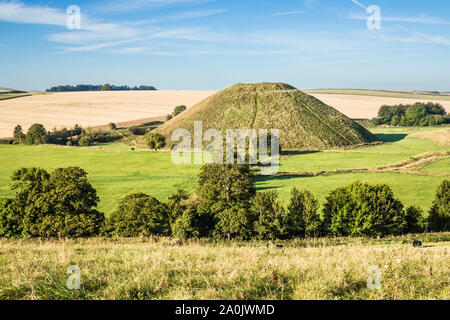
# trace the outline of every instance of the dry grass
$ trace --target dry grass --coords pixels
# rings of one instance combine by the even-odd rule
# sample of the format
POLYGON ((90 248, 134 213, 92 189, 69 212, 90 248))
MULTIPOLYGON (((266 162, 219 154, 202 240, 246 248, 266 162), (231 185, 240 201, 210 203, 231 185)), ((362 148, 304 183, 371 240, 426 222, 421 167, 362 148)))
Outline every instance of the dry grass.
POLYGON ((428 235, 416 237, 429 240, 423 248, 413 248, 408 237, 393 240, 335 239, 284 242, 283 249, 278 249, 271 243, 260 242, 250 243, 216 243, 205 241, 192 241, 186 244, 176 244, 169 239, 131 239, 109 240, 102 239, 49 241, 29 240, 2 240, 0 250, 0 299, 439 299, 448 300, 450 296, 450 265, 449 234, 443 234, 431 240, 428 235), (67 269, 70 265, 80 266, 82 290, 76 292, 66 289, 67 269), (382 272, 381 290, 371 290, 367 288, 368 266, 379 266, 382 272))
POLYGON ((125 122, 140 119, 148 120, 148 118, 163 117, 172 112, 175 106, 183 104, 189 107, 210 95, 211 91, 126 91, 104 92, 77 92, 57 93, 45 95, 36 95, 9 100, 0 101, 0 137, 6 137, 11 136, 15 125, 20 124, 26 130, 33 123, 41 123, 48 129, 66 127, 71 127, 76 124, 95 127, 107 124, 111 122, 125 122))
POLYGON ((409 138, 415 138, 422 139, 431 140, 434 144, 442 146, 450 146, 450 129, 442 129, 444 130, 430 131, 416 133, 409 135, 409 138))
MULTIPOLYGON (((430 99, 424 98, 423 100, 419 99, 393 98, 389 97, 366 96, 360 95, 330 94, 314 93, 310 94, 327 104, 335 108, 349 117, 356 119, 363 119, 376 117, 379 109, 382 105, 413 104, 417 102, 422 102, 426 103, 430 101, 430 99)), ((450 112, 450 101, 434 101, 441 104, 442 104, 447 111, 450 112)))

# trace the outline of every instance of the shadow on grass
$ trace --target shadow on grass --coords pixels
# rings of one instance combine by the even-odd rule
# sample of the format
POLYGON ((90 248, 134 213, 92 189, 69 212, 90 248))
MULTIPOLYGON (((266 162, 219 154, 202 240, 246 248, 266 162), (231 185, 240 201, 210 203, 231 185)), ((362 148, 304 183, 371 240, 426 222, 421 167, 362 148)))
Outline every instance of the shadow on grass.
POLYGON ((381 141, 390 142, 397 142, 402 140, 408 135, 406 134, 376 134, 377 138, 381 140, 381 141))

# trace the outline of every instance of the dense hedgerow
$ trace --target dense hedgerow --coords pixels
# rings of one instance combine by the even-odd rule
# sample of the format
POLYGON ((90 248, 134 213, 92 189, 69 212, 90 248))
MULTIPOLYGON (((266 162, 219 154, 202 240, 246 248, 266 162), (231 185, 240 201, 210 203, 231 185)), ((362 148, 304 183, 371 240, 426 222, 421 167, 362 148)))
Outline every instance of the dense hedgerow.
POLYGON ((104 223, 104 215, 95 209, 99 201, 95 190, 87 180, 85 171, 77 167, 71 167, 57 169, 51 173, 39 168, 24 168, 16 171, 12 177, 15 196, 11 199, 5 199, 0 202, 0 237, 85 237, 99 235, 104 223))

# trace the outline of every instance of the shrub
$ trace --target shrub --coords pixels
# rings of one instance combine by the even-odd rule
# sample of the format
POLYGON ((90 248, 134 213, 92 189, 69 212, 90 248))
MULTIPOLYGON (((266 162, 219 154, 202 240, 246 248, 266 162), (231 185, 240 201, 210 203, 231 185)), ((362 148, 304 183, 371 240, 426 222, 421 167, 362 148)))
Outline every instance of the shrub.
POLYGON ((156 151, 159 149, 163 148, 166 144, 165 138, 163 135, 155 133, 147 133, 146 135, 146 139, 147 145, 150 149, 154 149, 156 151))
POLYGON ((171 120, 173 117, 173 116, 169 114, 169 115, 166 116, 166 122, 171 120))
POLYGON ((234 204, 217 213, 215 217, 217 221, 213 233, 214 236, 220 238, 227 238, 229 241, 233 238, 244 240, 250 239, 253 235, 253 224, 255 220, 254 214, 249 210, 248 206, 244 204, 234 203, 234 204))
POLYGON ((172 114, 173 117, 175 117, 180 114, 186 110, 187 110, 187 107, 184 105, 179 105, 181 106, 176 106, 172 114))
POLYGON ((198 215, 195 206, 189 206, 181 215, 177 217, 171 227, 172 236, 178 238, 182 239, 186 239, 194 237, 198 237, 200 234, 197 223, 198 215))
POLYGON ((326 199, 324 207, 324 228, 330 235, 337 236, 381 236, 393 234, 399 234, 404 230, 405 220, 403 206, 399 200, 395 199, 391 189, 386 185, 372 185, 356 182, 348 186, 339 188, 331 192, 326 199))
POLYGON ((4 138, 0 138, 0 144, 8 144, 6 145, 14 144, 15 140, 14 139, 4 138))
POLYGON ((405 228, 404 233, 420 233, 424 231, 425 231, 426 227, 424 218, 423 213, 423 209, 419 207, 413 206, 411 206, 406 209, 405 214, 405 228))
POLYGON ((101 91, 111 91, 112 89, 111 85, 107 83, 103 85, 101 89, 101 91))
POLYGON ((312 236, 316 237, 318 235, 321 225, 320 215, 317 213, 319 206, 318 202, 310 192, 306 190, 300 191, 294 188, 291 193, 291 198, 285 215, 283 221, 286 236, 290 238, 297 237, 308 237, 312 236))
POLYGON ((23 227, 23 214, 17 210, 16 210, 13 199, 8 199, 0 199, 0 238, 4 237, 5 238, 13 238, 20 237, 22 233, 23 227))
POLYGON ((28 144, 37 144, 46 143, 47 141, 47 133, 43 125, 41 124, 33 124, 28 130, 28 131, 25 137, 25 142, 28 144))
POLYGON ((283 207, 277 200, 278 194, 274 191, 270 191, 256 194, 252 201, 251 211, 255 217, 254 230, 258 239, 265 240, 271 240, 280 238, 283 232, 281 220, 283 216, 283 207))
POLYGON ((112 123, 108 123, 110 124, 108 125, 110 130, 116 130, 117 128, 116 124, 111 122, 112 123))
POLYGON ((128 195, 120 202, 117 210, 111 216, 108 222, 107 232, 112 236, 125 237, 130 237, 156 235, 169 235, 169 215, 167 206, 159 201, 155 198, 142 193, 137 193, 128 195))
POLYGON ((84 136, 80 138, 79 143, 78 141, 79 146, 83 147, 87 147, 92 145, 92 141, 90 137, 88 136, 84 136))
POLYGON ((130 127, 128 130, 134 135, 138 136, 142 136, 146 134, 148 130, 146 128, 138 127, 130 127))
POLYGON ((446 231, 450 230, 450 180, 444 180, 438 188, 428 216, 428 226, 431 231, 439 232, 440 231, 446 231))
POLYGON ((93 208, 97 206, 99 200, 94 189, 87 180, 85 171, 77 167, 70 167, 57 169, 50 174, 44 170, 36 168, 24 168, 16 171, 13 175, 13 189, 16 193, 13 202, 13 208, 22 218, 21 225, 17 227, 23 230, 21 236, 28 237, 84 237, 98 235, 104 223, 104 215, 93 208))

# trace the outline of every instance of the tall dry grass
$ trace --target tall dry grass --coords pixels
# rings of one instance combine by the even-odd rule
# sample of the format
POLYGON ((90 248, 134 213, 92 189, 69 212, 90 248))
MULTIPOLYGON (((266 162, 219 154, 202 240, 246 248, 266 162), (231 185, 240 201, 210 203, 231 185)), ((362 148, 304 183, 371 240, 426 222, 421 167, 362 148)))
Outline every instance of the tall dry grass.
POLYGON ((360 239, 315 240, 283 242, 284 248, 277 248, 274 243, 257 242, 253 243, 216 243, 209 241, 193 241, 179 245, 168 239, 151 238, 110 240, 102 239, 41 241, 37 240, 1 240, 0 253, 0 299, 7 299, 450 299, 450 262, 449 233, 434 239, 447 240, 442 242, 425 243, 424 248, 414 248, 408 238, 371 241, 360 239), (66 287, 67 269, 72 264, 81 268, 81 291, 71 291, 66 287), (381 290, 372 290, 367 287, 368 271, 369 266, 378 266, 382 271, 381 290))

